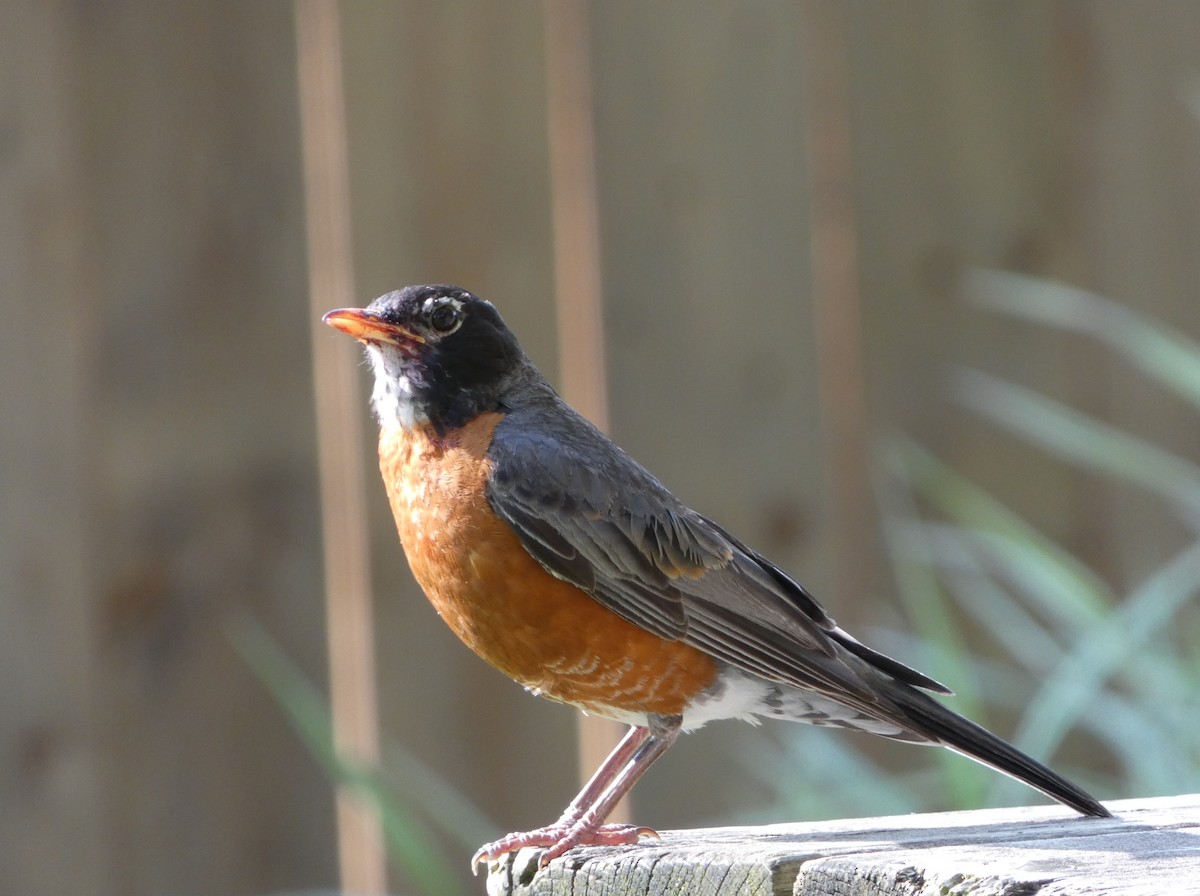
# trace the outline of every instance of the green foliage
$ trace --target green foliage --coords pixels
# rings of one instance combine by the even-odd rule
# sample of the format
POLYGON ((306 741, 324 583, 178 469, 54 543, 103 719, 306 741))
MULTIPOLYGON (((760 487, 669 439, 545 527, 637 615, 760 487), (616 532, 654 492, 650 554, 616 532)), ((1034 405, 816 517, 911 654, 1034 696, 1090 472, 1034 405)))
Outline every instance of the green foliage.
MULTIPOLYGON (((966 407, 1000 427, 1075 466, 1146 491, 1161 503, 1165 515, 1182 520, 1185 546, 1122 593, 1076 557, 912 440, 895 436, 884 445, 880 497, 886 544, 913 639, 884 632, 886 646, 960 691, 951 706, 982 723, 1001 712, 1019 719, 1012 741, 1105 797, 1164 795, 1194 785, 1200 766, 1198 708, 1200 621, 1194 605, 1200 586, 1200 466, 1116 425, 980 371, 964 370, 955 374, 955 393, 966 407), (1086 768, 1073 768, 1057 754, 1071 731, 1097 745, 1086 768), (969 645, 965 630, 988 633, 1000 661, 981 661, 969 645)), ((969 298, 979 309, 1095 338, 1150 382, 1200 410, 1200 345, 1102 297, 1055 283, 1002 272, 980 271, 967 279, 969 298)), ((1019 784, 949 755, 937 765, 938 777, 897 777, 864 759, 852 738, 826 750, 819 739, 798 734, 772 754, 745 763, 773 782, 796 780, 781 767, 816 769, 821 781, 838 779, 841 802, 829 807, 819 784, 783 798, 808 817, 847 814, 863 792, 888 794, 870 805, 874 811, 919 811, 944 801, 960 807, 1038 798, 1019 784), (840 792, 843 780, 856 782, 849 792, 840 792)))
POLYGON ((447 857, 428 833, 435 828, 448 834, 470 852, 492 835, 494 828, 471 803, 439 775, 406 750, 389 747, 384 763, 387 772, 350 762, 335 749, 327 700, 307 681, 267 632, 257 623, 247 618, 231 628, 231 637, 240 654, 283 709, 291 724, 336 784, 349 790, 378 811, 390 856, 418 891, 427 894, 451 894, 459 892, 458 879, 447 857))

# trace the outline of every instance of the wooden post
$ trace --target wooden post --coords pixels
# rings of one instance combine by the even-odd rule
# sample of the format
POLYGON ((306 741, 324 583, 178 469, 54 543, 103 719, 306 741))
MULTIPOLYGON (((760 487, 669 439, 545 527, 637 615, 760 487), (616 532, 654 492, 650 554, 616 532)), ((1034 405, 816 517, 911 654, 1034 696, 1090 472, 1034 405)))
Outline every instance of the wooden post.
POLYGON ((586 891, 591 896, 657 896, 700 892, 710 896, 823 896, 861 894, 876 896, 939 896, 950 893, 966 896, 1132 896, 1200 894, 1200 794, 1108 803, 1113 819, 1084 818, 1056 805, 739 828, 665 832, 662 841, 634 847, 576 849, 536 874, 536 850, 525 850, 492 866, 486 890, 492 896, 559 896, 586 891))

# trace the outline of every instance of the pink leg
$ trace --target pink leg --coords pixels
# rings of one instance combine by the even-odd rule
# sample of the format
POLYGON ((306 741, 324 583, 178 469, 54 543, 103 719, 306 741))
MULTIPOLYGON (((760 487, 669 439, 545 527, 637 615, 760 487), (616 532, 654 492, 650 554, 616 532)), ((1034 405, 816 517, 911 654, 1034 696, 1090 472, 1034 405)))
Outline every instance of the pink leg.
POLYGON ((633 726, 555 823, 530 832, 514 833, 481 847, 472 858, 471 868, 475 871, 479 863, 528 846, 549 847, 538 862, 542 867, 577 845, 619 845, 636 843, 641 836, 658 836, 652 829, 631 825, 603 825, 605 819, 656 759, 670 747, 678 736, 680 721, 679 717, 655 717, 651 727, 633 726))

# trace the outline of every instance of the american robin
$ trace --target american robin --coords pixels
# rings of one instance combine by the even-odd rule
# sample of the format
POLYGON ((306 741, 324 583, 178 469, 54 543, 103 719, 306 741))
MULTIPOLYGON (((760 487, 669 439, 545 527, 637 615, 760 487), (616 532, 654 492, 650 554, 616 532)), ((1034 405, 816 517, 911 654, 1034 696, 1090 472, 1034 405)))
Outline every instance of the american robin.
POLYGON ((604 824, 607 814, 679 735, 715 719, 770 717, 852 729, 911 743, 942 745, 1010 775, 1087 816, 1108 817, 1106 808, 1074 784, 927 695, 953 693, 941 684, 861 643, 841 628, 800 584, 716 523, 686 506, 652 475, 562 400, 524 352, 492 304, 454 286, 423 284, 386 294, 364 309, 339 309, 326 314, 323 321, 363 343, 374 372, 372 403, 380 428, 379 455, 383 479, 410 568, 439 614, 471 650, 534 693, 631 726, 627 734, 557 821, 536 831, 511 834, 479 849, 471 866, 526 846, 545 847, 542 865, 579 844, 629 844, 654 831, 640 826, 604 824))

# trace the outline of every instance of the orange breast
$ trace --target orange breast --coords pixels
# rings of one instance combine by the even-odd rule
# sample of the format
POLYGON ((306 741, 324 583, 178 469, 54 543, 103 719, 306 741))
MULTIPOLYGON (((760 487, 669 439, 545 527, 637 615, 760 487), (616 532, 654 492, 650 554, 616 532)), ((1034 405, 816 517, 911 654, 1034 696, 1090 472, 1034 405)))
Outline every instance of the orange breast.
POLYGON ((463 642, 489 663, 531 690, 598 714, 622 718, 629 713, 680 714, 691 698, 713 682, 717 671, 711 658, 686 644, 665 640, 611 613, 587 594, 547 573, 525 550, 511 529, 493 513, 484 493, 491 465, 485 453, 501 415, 488 414, 442 439, 424 427, 384 430, 380 440, 381 470, 403 546, 415 577, 438 612, 463 642))

